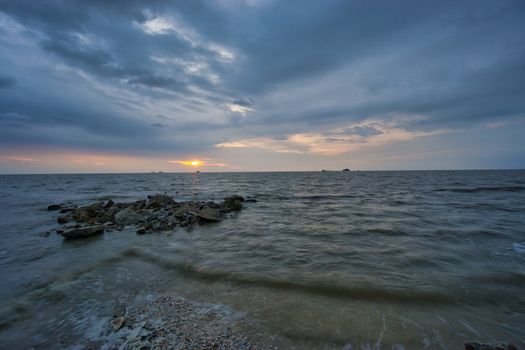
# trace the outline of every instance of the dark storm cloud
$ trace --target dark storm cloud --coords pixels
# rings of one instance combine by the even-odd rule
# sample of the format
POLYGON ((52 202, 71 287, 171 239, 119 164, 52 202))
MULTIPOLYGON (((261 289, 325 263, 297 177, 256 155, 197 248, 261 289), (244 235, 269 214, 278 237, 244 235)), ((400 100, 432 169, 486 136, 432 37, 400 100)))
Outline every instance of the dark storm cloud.
MULTIPOLYGON (((171 150, 176 143, 180 150, 211 147, 218 141, 260 136, 280 139, 285 134, 314 131, 320 128, 343 127, 350 122, 370 118, 391 118, 396 115, 423 116, 400 121, 405 129, 426 129, 459 128, 493 119, 524 115, 525 106, 525 1, 363 1, 303 1, 300 6, 287 1, 265 0, 246 2, 239 0, 205 1, 198 0, 166 1, 13 1, 0 1, 0 14, 23 27, 16 34, 7 26, 0 26, 7 48, 0 52, 0 61, 10 76, 0 75, 0 89, 13 95, 0 96, 0 113, 23 115, 28 118, 16 121, 18 131, 26 121, 24 137, 16 139, 5 126, 2 135, 13 143, 32 139, 75 147, 78 142, 98 148, 115 147, 113 138, 118 138, 122 149, 171 150), (39 128, 59 125, 79 128, 87 133, 84 140, 74 140, 60 134, 40 133, 39 128), (72 88, 83 91, 91 100, 68 93, 72 88), (56 66, 72 69, 57 73, 56 66), (28 68, 33 66, 35 74, 29 77, 28 68), (169 126, 154 120, 165 119, 169 126)), ((367 126, 345 132, 365 137, 379 132, 367 126)))

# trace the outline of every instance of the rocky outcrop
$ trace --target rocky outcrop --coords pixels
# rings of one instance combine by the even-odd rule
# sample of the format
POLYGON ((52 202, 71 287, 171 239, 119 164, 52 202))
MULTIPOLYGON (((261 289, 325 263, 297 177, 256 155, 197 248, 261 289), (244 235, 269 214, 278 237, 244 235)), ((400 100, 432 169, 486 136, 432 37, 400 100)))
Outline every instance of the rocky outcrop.
POLYGON ((231 211, 238 211, 242 209, 242 202, 246 201, 244 200, 243 196, 234 195, 236 196, 231 196, 224 198, 223 207, 224 210, 231 211))
POLYGON ((81 238, 103 233, 105 229, 105 225, 91 225, 87 226, 82 226, 76 227, 62 231, 61 234, 64 238, 70 239, 75 238, 81 238))
POLYGON ((246 199, 238 195, 226 197, 222 202, 202 201, 177 202, 171 197, 164 194, 150 196, 146 199, 128 203, 115 203, 111 200, 99 202, 84 206, 76 207, 69 204, 56 207, 51 204, 52 210, 59 210, 63 215, 58 216, 57 220, 59 224, 64 224, 76 222, 75 226, 67 226, 59 232, 66 238, 85 237, 105 231, 120 230, 129 225, 137 225, 136 233, 141 234, 172 230, 178 227, 186 227, 201 223, 210 223, 222 221, 228 213, 241 210, 244 202, 257 202, 254 198, 246 199))

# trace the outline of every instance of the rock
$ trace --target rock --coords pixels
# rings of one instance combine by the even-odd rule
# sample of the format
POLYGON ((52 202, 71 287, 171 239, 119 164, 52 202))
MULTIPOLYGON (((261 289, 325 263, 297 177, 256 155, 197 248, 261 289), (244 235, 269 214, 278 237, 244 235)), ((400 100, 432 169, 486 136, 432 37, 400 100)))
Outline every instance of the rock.
POLYGON ((102 207, 105 209, 107 209, 115 205, 115 203, 110 199, 108 200, 104 203, 102 207))
POLYGON ((136 210, 141 210, 145 208, 146 204, 146 200, 138 200, 132 204, 132 207, 136 210))
POLYGON ((174 215, 179 218, 181 218, 190 213, 196 212, 198 210, 195 205, 188 203, 186 203, 178 208, 175 212, 174 215))
POLYGON ((236 196, 232 196, 224 198, 223 206, 225 210, 232 211, 238 211, 242 209, 242 202, 246 201, 244 200, 243 196, 234 195, 236 196))
POLYGON ((73 238, 79 238, 91 236, 96 234, 100 234, 104 232, 105 226, 103 225, 91 225, 89 226, 84 226, 67 230, 64 230, 61 234, 63 237, 68 239, 73 238))
POLYGON ((104 344, 102 340, 87 340, 86 343, 83 348, 85 350, 100 350, 102 349, 104 344))
POLYGON ((112 206, 104 212, 105 213, 101 216, 99 221, 102 222, 112 222, 115 220, 115 216, 120 210, 118 207, 114 206, 112 206))
POLYGON ((122 226, 125 225, 133 225, 143 221, 144 220, 143 216, 128 208, 122 210, 115 214, 114 220, 117 224, 122 226))
POLYGON ((119 317, 115 319, 111 322, 111 325, 113 332, 117 332, 123 325, 125 321, 125 317, 119 317))
POLYGON ((61 215, 63 216, 58 216, 57 221, 60 224, 65 224, 70 222, 74 220, 74 217, 71 215, 61 215))
POLYGON ((221 211, 220 210, 207 207, 205 207, 198 212, 197 212, 196 216, 201 219, 203 219, 209 221, 215 221, 213 222, 221 221, 222 219, 221 211))
POLYGON ((127 307, 125 303, 121 302, 116 302, 113 306, 113 317, 117 318, 126 316, 127 312, 127 307))
POLYGON ((166 195, 155 195, 153 196, 149 196, 146 208, 150 208, 159 209, 175 203, 173 199, 170 197, 166 195))
POLYGON ((47 207, 47 210, 51 211, 55 211, 61 209, 61 205, 57 204, 52 204, 47 207))
POLYGON ((59 213, 63 213, 61 214, 65 213, 72 212, 76 209, 74 207, 71 207, 67 208, 61 208, 59 211, 59 213))
POLYGON ((350 171, 350 169, 346 168, 341 171, 346 172, 350 171))
POLYGON ((464 344, 464 349, 467 350, 517 350, 517 347, 514 345, 509 343, 491 344, 486 344, 474 342, 468 342, 464 344))
MULTIPOLYGON (((93 230, 97 227, 105 227, 107 231, 122 230, 128 225, 138 225, 136 233, 141 234, 162 231, 170 231, 178 227, 191 227, 199 222, 203 223, 207 221, 214 222, 222 221, 224 213, 241 210, 243 202, 257 202, 252 196, 246 199, 238 195, 226 197, 223 202, 218 203, 213 201, 192 201, 180 203, 176 202, 170 197, 166 195, 154 195, 145 200, 141 200, 129 203, 115 203, 110 200, 102 201, 86 206, 76 207, 69 203, 59 205, 60 211, 73 212, 58 217, 57 221, 62 224, 71 223, 75 225, 64 225, 62 235, 67 238, 88 236, 97 232, 93 230)), ((103 232, 104 228, 97 231, 103 232)), ((56 210, 57 206, 52 208, 56 210)))
POLYGON ((92 224, 96 223, 97 216, 102 215, 104 211, 103 206, 104 202, 99 202, 90 205, 77 208, 74 211, 74 217, 77 222, 84 222, 92 224))

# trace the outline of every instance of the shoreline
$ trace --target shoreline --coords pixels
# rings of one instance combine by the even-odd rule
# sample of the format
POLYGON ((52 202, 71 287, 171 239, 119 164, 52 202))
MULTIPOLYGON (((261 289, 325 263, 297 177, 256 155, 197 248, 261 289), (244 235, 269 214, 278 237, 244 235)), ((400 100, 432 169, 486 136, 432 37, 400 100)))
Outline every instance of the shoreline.
POLYGON ((269 336, 255 336, 259 331, 254 321, 224 305, 201 303, 178 296, 168 295, 162 295, 144 304, 136 306, 127 306, 118 302, 114 305, 113 314, 110 320, 101 320, 103 325, 99 335, 78 344, 71 344, 72 348, 79 345, 91 350, 108 349, 124 349, 128 350, 149 349, 218 349, 241 350, 273 349, 278 347, 269 336))

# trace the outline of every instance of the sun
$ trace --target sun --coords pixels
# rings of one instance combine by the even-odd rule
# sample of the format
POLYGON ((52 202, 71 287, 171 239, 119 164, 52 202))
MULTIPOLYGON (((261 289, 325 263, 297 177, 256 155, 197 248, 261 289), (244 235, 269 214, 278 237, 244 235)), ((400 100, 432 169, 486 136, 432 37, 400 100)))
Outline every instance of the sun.
POLYGON ((171 160, 167 162, 172 163, 181 164, 183 165, 193 167, 206 166, 210 165, 209 164, 202 160, 196 159, 191 159, 187 160, 171 160))

